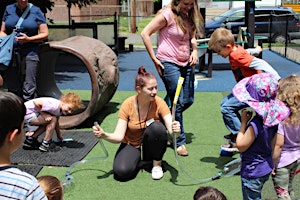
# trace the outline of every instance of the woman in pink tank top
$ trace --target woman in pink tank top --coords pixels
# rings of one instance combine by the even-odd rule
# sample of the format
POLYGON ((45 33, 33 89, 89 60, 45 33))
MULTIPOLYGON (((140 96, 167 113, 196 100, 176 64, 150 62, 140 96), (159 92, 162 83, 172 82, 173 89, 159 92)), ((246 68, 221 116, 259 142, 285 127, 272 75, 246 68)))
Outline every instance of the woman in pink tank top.
POLYGON ((183 121, 182 116, 184 111, 191 106, 194 100, 194 73, 193 66, 197 64, 198 60, 196 37, 197 32, 201 37, 202 35, 197 27, 203 28, 203 19, 199 11, 198 5, 196 0, 172 0, 170 4, 164 8, 160 10, 150 23, 145 27, 141 34, 145 46, 155 66, 158 73, 161 77, 165 85, 167 93, 173 103, 173 101, 179 76, 185 79, 184 80, 182 88, 175 111, 175 120, 180 122, 181 126, 181 133, 177 139, 177 153, 182 156, 187 156, 188 152, 185 146, 186 142, 186 137, 184 131, 183 121), (151 43, 150 36, 157 31, 159 35, 158 47, 156 53, 155 53, 151 43))

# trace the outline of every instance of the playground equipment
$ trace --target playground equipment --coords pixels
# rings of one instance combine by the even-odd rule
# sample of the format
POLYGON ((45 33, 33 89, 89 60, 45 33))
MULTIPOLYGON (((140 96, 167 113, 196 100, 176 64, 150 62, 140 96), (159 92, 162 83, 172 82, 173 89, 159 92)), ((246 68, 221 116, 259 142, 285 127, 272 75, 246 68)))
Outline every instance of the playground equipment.
POLYGON ((119 69, 116 55, 112 50, 112 49, 102 42, 96 39, 84 36, 75 36, 64 40, 48 42, 41 46, 40 55, 40 66, 38 72, 37 84, 38 88, 38 95, 52 97, 59 99, 61 97, 62 93, 55 83, 55 68, 59 68, 57 61, 61 55, 69 54, 73 56, 73 60, 80 60, 87 69, 91 80, 91 98, 84 109, 78 113, 68 116, 61 116, 59 120, 60 128, 64 129, 74 127, 80 124, 90 117, 101 110, 101 108, 110 101, 118 87, 119 79, 119 69))

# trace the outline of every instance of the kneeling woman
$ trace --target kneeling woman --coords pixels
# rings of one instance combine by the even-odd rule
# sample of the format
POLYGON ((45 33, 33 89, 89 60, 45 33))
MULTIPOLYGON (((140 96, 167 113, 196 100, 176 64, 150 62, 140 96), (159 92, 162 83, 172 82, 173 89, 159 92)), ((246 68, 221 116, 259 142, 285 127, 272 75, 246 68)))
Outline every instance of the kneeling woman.
POLYGON ((157 96, 157 81, 154 74, 147 72, 143 67, 139 67, 135 82, 135 87, 137 94, 126 99, 121 106, 118 116, 118 121, 114 133, 107 133, 99 126, 93 126, 94 134, 97 138, 102 138, 113 143, 121 143, 114 160, 113 168, 114 178, 120 181, 127 181, 135 178, 140 169, 139 164, 141 160, 141 155, 143 161, 153 161, 152 176, 153 179, 161 179, 163 176, 163 171, 161 165, 163 156, 166 151, 168 138, 167 133, 173 134, 180 133, 180 124, 176 121, 172 122, 172 116, 168 107, 164 100, 157 96))

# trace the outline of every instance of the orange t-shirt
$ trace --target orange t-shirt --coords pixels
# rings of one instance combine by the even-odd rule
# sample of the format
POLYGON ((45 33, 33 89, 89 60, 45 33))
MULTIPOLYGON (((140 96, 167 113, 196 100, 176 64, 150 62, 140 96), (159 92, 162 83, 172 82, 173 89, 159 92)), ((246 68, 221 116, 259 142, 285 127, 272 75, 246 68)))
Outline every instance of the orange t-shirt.
POLYGON ((121 106, 118 116, 119 118, 124 120, 128 122, 126 132, 122 142, 125 143, 129 144, 137 148, 139 148, 141 145, 143 134, 144 131, 146 127, 146 121, 147 121, 153 118, 156 121, 162 121, 164 116, 165 116, 170 113, 170 110, 165 101, 161 98, 157 96, 155 98, 152 104, 148 114, 147 119, 143 119, 139 120, 139 117, 137 111, 135 107, 136 96, 133 96, 126 99, 121 106))
POLYGON ((249 68, 249 66, 252 61, 254 57, 254 56, 249 54, 244 48, 238 45, 237 44, 237 49, 229 54, 229 61, 231 66, 231 70, 233 71, 236 81, 238 82, 243 79, 243 78, 252 76, 253 75, 262 72, 251 68, 249 68))

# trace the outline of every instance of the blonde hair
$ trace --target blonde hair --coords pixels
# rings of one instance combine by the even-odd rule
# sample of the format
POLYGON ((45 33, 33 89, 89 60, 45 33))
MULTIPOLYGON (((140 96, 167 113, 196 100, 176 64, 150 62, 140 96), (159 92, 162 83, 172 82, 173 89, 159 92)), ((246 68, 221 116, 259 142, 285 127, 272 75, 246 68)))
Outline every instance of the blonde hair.
MULTIPOLYGON (((193 9, 189 10, 189 11, 188 17, 189 23, 193 32, 198 33, 199 36, 203 37, 204 35, 204 21, 202 16, 199 10, 198 5, 198 1, 196 0, 194 0, 194 5, 193 9)), ((180 27, 182 31, 186 34, 187 32, 186 26, 182 17, 180 14, 180 7, 179 5, 181 0, 172 0, 171 5, 171 9, 174 14, 176 24, 180 27)))
POLYGON ((41 187, 44 191, 48 199, 49 200, 63 200, 63 187, 60 181, 56 177, 48 175, 44 175, 46 176, 41 176, 37 178, 38 182, 39 183, 41 187))
POLYGON ((235 40, 234 36, 228 29, 224 28, 217 28, 212 34, 208 43, 209 49, 216 50, 214 51, 218 51, 222 48, 229 44, 233 46, 234 46, 235 42, 235 40))
POLYGON ((277 98, 283 102, 288 106, 290 110, 290 114, 288 118, 282 123, 287 124, 299 124, 300 122, 300 77, 295 74, 291 75, 281 80, 280 80, 277 94, 277 98))
POLYGON ((83 106, 80 96, 78 94, 69 92, 70 93, 67 93, 62 96, 61 96, 60 100, 65 103, 67 103, 73 105, 73 109, 72 109, 73 111, 76 110, 84 108, 84 104, 83 106))

